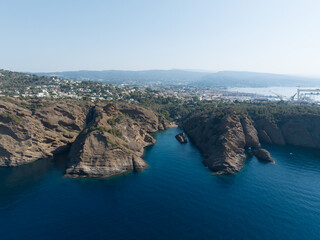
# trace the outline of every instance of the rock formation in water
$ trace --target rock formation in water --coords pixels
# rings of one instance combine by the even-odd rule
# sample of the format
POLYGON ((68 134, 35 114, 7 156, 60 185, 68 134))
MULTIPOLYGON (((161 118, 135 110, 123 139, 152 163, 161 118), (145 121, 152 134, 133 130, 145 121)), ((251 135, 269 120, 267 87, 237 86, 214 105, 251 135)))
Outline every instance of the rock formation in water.
MULTIPOLYGON (((152 111, 135 105, 125 104, 94 104, 82 101, 40 100, 27 101, 15 99, 8 99, 8 101, 0 101, 0 167, 17 166, 35 161, 42 158, 48 158, 61 151, 69 150, 69 164, 65 175, 69 177, 106 177, 132 171, 141 171, 149 165, 141 158, 145 147, 156 143, 150 133, 169 128, 168 123, 164 117, 158 116, 152 111)), ((261 149, 261 143, 299 146, 320 149, 320 116, 309 114, 278 114, 272 119, 252 117, 248 114, 239 113, 232 108, 225 108, 211 113, 202 113, 189 116, 182 119, 180 125, 199 149, 205 158, 203 164, 218 174, 231 174, 240 171, 246 158, 246 152, 250 152, 262 161, 275 162, 266 149, 261 149)), ((187 142, 184 133, 176 137, 181 142, 187 142)))
POLYGON ((275 163, 274 159, 273 159, 268 151, 264 149, 260 148, 261 149, 256 149, 252 151, 253 155, 259 160, 264 162, 268 162, 275 163))
POLYGON ((69 153, 70 164, 66 171, 66 176, 73 177, 107 177, 120 174, 131 171, 143 171, 148 165, 141 157, 144 151, 144 147, 154 144, 155 140, 149 133, 157 131, 158 127, 157 116, 151 111, 139 107, 128 105, 117 106, 113 104, 109 104, 103 107, 96 106, 92 108, 85 128, 79 135, 73 144, 69 153))
POLYGON ((188 142, 186 137, 185 133, 180 133, 175 136, 175 138, 181 143, 187 143, 188 142))
POLYGON ((230 108, 215 112, 211 114, 199 114, 192 117, 188 117, 182 120, 181 126, 186 132, 205 157, 204 164, 206 166, 217 174, 223 174, 236 173, 241 169, 246 158, 245 150, 247 149, 260 160, 274 163, 274 160, 267 150, 260 148, 262 143, 281 145, 289 145, 320 149, 320 116, 312 114, 284 114, 280 112, 274 117, 273 121, 263 118, 257 118, 254 120, 247 114, 241 114, 230 108))
POLYGON ((204 115, 197 116, 190 119, 186 119, 182 124, 182 126, 189 136, 200 150, 205 158, 203 162, 204 165, 217 174, 233 174, 241 170, 244 165, 244 162, 246 158, 245 149, 248 148, 255 148, 260 147, 260 144, 257 131, 254 126, 254 123, 248 115, 240 116, 234 109, 226 109, 216 115, 214 113, 212 116, 204 115))

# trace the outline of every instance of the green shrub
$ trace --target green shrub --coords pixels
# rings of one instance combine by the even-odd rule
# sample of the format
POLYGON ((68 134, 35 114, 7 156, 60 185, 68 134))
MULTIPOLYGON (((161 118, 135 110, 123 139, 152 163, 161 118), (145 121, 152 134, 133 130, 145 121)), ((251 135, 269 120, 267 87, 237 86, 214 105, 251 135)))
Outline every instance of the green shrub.
POLYGON ((12 121, 19 124, 22 124, 22 118, 16 115, 10 114, 12 113, 2 112, 4 113, 0 113, 0 117, 1 116, 5 118, 8 118, 12 121))
POLYGON ((121 138, 123 136, 121 131, 117 129, 111 128, 113 129, 108 129, 107 132, 117 137, 121 138))
POLYGON ((84 131, 85 134, 96 130, 103 132, 108 132, 108 130, 104 127, 100 126, 96 127, 98 126, 93 126, 89 128, 86 128, 84 131))

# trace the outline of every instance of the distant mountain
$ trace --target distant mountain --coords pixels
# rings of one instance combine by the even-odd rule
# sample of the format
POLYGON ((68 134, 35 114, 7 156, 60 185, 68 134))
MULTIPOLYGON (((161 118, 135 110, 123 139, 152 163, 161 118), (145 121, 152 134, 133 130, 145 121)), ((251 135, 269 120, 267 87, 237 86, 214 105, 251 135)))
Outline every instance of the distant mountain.
POLYGON ((232 71, 223 71, 214 73, 182 70, 159 70, 137 71, 124 71, 118 70, 96 71, 86 71, 81 71, 54 72, 46 73, 36 73, 37 75, 46 76, 56 76, 68 79, 81 81, 86 80, 99 81, 111 84, 120 84, 143 85, 149 84, 178 85, 180 84, 198 87, 259 87, 282 86, 300 86, 304 87, 311 86, 320 86, 320 79, 294 76, 277 74, 263 73, 232 71))
POLYGON ((81 81, 86 80, 99 81, 112 84, 148 84, 152 83, 175 84, 188 84, 199 80, 203 77, 209 73, 202 72, 197 72, 181 70, 157 70, 135 71, 108 70, 104 71, 89 71, 84 70, 80 71, 53 72, 47 73, 36 73, 37 75, 46 76, 55 76, 72 80, 76 80, 81 81))

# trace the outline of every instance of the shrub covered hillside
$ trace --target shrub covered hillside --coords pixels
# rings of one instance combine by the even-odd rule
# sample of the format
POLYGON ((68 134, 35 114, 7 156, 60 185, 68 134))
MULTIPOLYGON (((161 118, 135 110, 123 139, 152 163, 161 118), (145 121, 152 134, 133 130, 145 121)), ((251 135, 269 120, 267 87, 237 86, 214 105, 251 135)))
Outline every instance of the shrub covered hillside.
POLYGON ((51 78, 47 77, 39 76, 31 74, 27 74, 18 72, 14 72, 6 70, 0 70, 0 88, 3 92, 3 93, 22 90, 26 87, 32 85, 30 86, 35 86, 45 84, 50 84, 51 80, 51 78))

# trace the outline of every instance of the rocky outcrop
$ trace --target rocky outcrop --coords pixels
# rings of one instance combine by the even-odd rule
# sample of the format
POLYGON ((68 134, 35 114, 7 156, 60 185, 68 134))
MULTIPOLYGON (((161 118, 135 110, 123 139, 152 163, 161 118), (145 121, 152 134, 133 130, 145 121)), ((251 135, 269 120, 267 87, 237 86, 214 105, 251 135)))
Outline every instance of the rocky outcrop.
POLYGON ((282 134, 281 130, 277 124, 269 121, 265 119, 260 119, 256 121, 255 122, 255 126, 257 130, 259 135, 259 139, 263 142, 270 144, 283 145, 285 145, 286 144, 282 134))
MULTIPOLYGON (((200 115, 190 118, 185 119, 182 123, 182 127, 187 133, 191 139, 200 150, 204 157, 203 164, 217 174, 233 174, 240 171, 244 164, 246 157, 245 150, 251 148, 257 149, 261 146, 256 128, 255 128, 253 120, 247 115, 242 116, 232 109, 224 109, 223 111, 209 115, 200 115)), ((260 157, 260 148, 257 153, 260 157)))
MULTIPOLYGON (((189 136, 205 157, 203 164, 217 174, 232 174, 238 172, 243 166, 246 157, 245 152, 246 140, 246 136, 238 114, 233 109, 226 109, 222 114, 210 116, 205 115, 189 119, 183 123, 183 127, 189 136)), ((250 141, 248 145, 253 144, 250 141)), ((249 131, 249 126, 247 130, 249 131)), ((248 136, 247 138, 251 140, 248 136)))
POLYGON ((245 149, 247 149, 261 161, 270 162, 274 163, 274 160, 268 151, 260 148, 261 146, 260 142, 279 145, 289 145, 320 149, 320 116, 312 114, 295 114, 293 115, 281 113, 273 117, 273 121, 263 118, 253 120, 248 114, 240 114, 231 109, 224 109, 211 114, 201 114, 187 118, 182 121, 182 126, 189 136, 205 157, 204 165, 218 174, 236 173, 241 169, 246 158, 245 149))
POLYGON ((304 147, 320 149, 320 118, 318 115, 308 114, 304 114, 297 116, 291 115, 279 123, 281 129, 282 135, 284 139, 286 144, 296 146, 300 146, 304 147))
POLYGON ((79 132, 83 127, 86 115, 86 108, 83 104, 75 105, 67 103, 57 102, 55 104, 33 111, 8 102, 0 101, 0 166, 17 166, 35 161, 42 158, 52 157, 54 153, 64 150, 74 141, 79 132))
POLYGON ((252 148, 260 147, 261 145, 259 141, 258 133, 251 118, 247 115, 240 119, 243 130, 245 137, 246 146, 244 147, 254 147, 252 148))
MULTIPOLYGON (((8 101, 0 101, 0 167, 17 166, 35 161, 42 158, 48 158, 59 152, 70 149, 69 154, 69 164, 65 175, 69 177, 107 177, 133 171, 143 171, 148 165, 142 158, 144 147, 156 143, 150 133, 166 129, 170 126, 164 117, 156 115, 153 111, 137 106, 129 104, 97 104, 96 106, 80 101, 73 102, 68 100, 62 101, 38 100, 26 101, 15 99, 8 101)), ((261 149, 261 142, 270 144, 299 146, 320 149, 320 115, 298 114, 292 115, 279 112, 270 118, 257 118, 258 114, 240 114, 230 107, 207 114, 202 113, 184 118, 180 121, 180 125, 185 131, 204 156, 203 164, 217 174, 232 174, 240 171, 246 158, 246 152, 252 152, 260 161, 275 162, 265 149, 261 149)), ((181 142, 186 142, 186 136, 182 134, 176 137, 181 142)))
POLYGON ((312 114, 297 114, 293 115, 288 115, 283 117, 276 122, 271 122, 264 119, 260 119, 256 121, 256 129, 258 130, 260 141, 270 144, 283 145, 289 145, 312 148, 320 149, 320 116, 312 114))
POLYGON ((146 131, 149 132, 155 132, 159 130, 159 120, 157 115, 151 110, 146 109, 142 107, 130 104, 120 104, 122 105, 118 105, 118 110, 125 115, 133 119, 138 123, 139 123, 141 128, 146 131))
POLYGON ((260 149, 253 150, 252 152, 255 157, 259 160, 264 162, 268 162, 275 163, 274 159, 271 156, 269 152, 265 149, 260 148, 260 149))
POLYGON ((175 138, 181 143, 187 143, 188 142, 186 137, 185 133, 180 133, 175 136, 175 138))
POLYGON ((148 165, 141 157, 144 151, 144 147, 154 144, 156 140, 146 131, 155 132, 157 128, 154 115, 141 108, 133 108, 130 105, 126 106, 122 105, 119 109, 115 104, 110 104, 104 107, 94 107, 91 111, 91 118, 89 119, 85 128, 80 134, 72 145, 69 155, 70 162, 65 175, 68 177, 107 177, 133 171, 143 171, 148 165), (141 125, 142 120, 144 123, 141 125))
POLYGON ((170 126, 170 125, 166 118, 162 116, 160 116, 159 119, 159 124, 158 129, 161 130, 165 130, 169 128, 170 126))
POLYGON ((112 104, 91 106, 84 102, 54 101, 42 102, 36 105, 42 107, 34 109, 18 106, 23 104, 17 101, 17 104, 0 101, 0 166, 17 166, 35 161, 39 159, 51 157, 55 154, 65 150, 69 150, 69 163, 64 175, 71 177, 107 177, 131 171, 143 171, 148 165, 141 157, 144 152, 144 147, 155 143, 155 139, 149 133, 158 131, 159 127, 158 116, 151 111, 140 107, 127 104, 116 105, 112 104))

